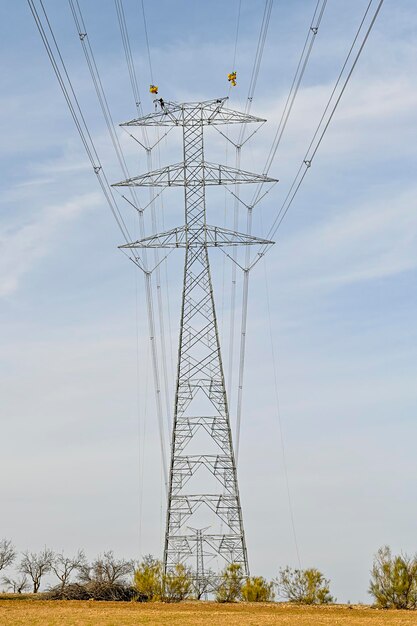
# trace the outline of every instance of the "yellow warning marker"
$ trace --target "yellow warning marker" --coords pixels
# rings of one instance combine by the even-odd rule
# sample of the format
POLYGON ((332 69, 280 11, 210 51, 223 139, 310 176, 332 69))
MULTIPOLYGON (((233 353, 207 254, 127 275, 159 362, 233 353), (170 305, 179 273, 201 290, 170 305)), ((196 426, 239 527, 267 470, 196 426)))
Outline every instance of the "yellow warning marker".
POLYGON ((228 80, 231 84, 232 86, 236 86, 237 82, 236 79, 237 75, 236 71, 234 71, 228 74, 228 80))

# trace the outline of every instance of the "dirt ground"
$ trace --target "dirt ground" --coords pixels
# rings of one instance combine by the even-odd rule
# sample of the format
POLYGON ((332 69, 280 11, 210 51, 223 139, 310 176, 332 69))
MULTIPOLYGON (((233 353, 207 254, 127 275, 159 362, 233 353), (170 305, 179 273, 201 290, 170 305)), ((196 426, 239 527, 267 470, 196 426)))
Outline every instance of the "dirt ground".
POLYGON ((222 625, 233 626, 258 626, 274 624, 283 626, 417 626, 417 613, 404 611, 383 611, 361 606, 302 607, 285 604, 246 604, 224 605, 208 602, 190 602, 170 605, 158 603, 141 604, 136 603, 57 601, 50 601, 26 599, 0 599, 0 626, 133 626, 144 624, 155 626, 163 625, 176 626, 222 625))

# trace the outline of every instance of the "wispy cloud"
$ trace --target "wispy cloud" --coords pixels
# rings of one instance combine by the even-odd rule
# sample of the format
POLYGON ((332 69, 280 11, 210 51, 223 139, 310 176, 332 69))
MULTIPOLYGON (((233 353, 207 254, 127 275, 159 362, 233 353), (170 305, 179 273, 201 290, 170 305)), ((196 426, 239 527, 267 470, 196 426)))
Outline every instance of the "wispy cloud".
POLYGON ((322 222, 291 236, 286 235, 277 241, 278 255, 276 270, 281 272, 284 283, 297 281, 298 286, 314 288, 335 288, 351 283, 379 279, 417 268, 417 206, 416 199, 417 187, 414 185, 405 191, 392 190, 391 194, 362 200, 359 206, 345 204, 343 212, 334 217, 329 216, 322 222), (285 259, 285 266, 281 260, 285 259))
POLYGON ((97 193, 91 193, 76 197, 69 201, 62 204, 47 206, 36 215, 32 214, 30 220, 25 223, 5 226, 0 233, 0 296, 8 296, 18 289, 21 278, 33 268, 34 263, 47 256, 54 247, 56 237, 60 235, 65 224, 76 219, 83 213, 91 210, 98 206, 102 197, 97 193))

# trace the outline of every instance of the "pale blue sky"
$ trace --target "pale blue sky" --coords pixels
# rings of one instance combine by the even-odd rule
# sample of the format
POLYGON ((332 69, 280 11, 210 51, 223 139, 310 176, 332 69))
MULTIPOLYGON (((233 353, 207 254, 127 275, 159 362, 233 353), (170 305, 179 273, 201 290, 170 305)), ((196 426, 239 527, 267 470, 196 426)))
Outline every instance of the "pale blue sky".
MULTIPOLYGON (((411 553, 415 551, 416 504, 417 310, 416 283, 417 253, 417 120, 417 10, 412 0, 387 1, 323 144, 266 261, 274 345, 278 366, 279 396, 290 487, 302 565, 319 567, 331 580, 338 600, 365 601, 372 555, 383 543, 411 553)), ((157 429, 149 371, 143 281, 117 249, 122 240, 89 166, 26 3, 1 2, 1 51, 0 310, 0 414, 2 438, 0 536, 12 537, 19 549, 49 547, 71 551, 83 546, 90 556, 109 548, 128 557, 160 552, 164 510, 157 429), (138 302, 139 378, 136 369, 136 297, 138 302), (146 448, 141 480, 138 450, 146 448)), ((273 577, 280 566, 297 564, 289 515, 276 410, 265 286, 265 266, 259 263, 252 276, 239 478, 252 573, 273 577)), ((154 77, 167 100, 197 100, 227 95, 226 73, 231 70, 238 2, 146 2, 154 77)), ((308 69, 279 154, 270 173, 281 181, 267 197, 255 219, 256 232, 270 224, 305 151, 367 3, 363 0, 329 0, 308 69)), ((285 100, 316 1, 275 1, 252 112, 269 120, 243 153, 242 167, 260 172, 285 100)), ((115 123, 135 116, 113 1, 79 0, 115 123)), ((121 180, 66 1, 44 2, 110 181, 121 180)), ((264 2, 243 0, 237 54, 238 87, 233 91, 230 107, 244 108, 264 2)), ((148 88, 150 80, 139 1, 126 0, 125 5, 145 111, 153 110, 148 88)), ((214 261, 218 309, 224 336, 229 327, 230 267, 223 284, 223 260, 217 256, 214 261)), ((175 357, 178 333, 180 252, 169 270, 172 351, 175 357)), ((136 143, 120 133, 132 174, 146 170, 146 162, 136 143)), ((166 191, 163 208, 166 223, 182 223, 181 195, 166 191)), ((225 196, 214 191, 208 202, 211 222, 223 220, 225 196)), ((234 159, 217 136, 208 141, 209 160, 234 159)), ((161 143, 162 163, 181 160, 175 137, 161 143)), ((134 216, 127 205, 124 209, 128 225, 135 232, 134 216)), ((229 197, 225 211, 233 213, 233 201, 229 197)))

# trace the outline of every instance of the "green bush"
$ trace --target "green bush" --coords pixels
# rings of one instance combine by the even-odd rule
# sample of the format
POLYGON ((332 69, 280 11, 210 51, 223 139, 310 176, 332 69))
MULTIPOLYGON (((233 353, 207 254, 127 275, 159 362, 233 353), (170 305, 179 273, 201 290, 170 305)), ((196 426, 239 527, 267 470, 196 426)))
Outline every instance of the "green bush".
POLYGON ((139 565, 134 574, 134 584, 137 591, 140 596, 145 601, 155 601, 162 600, 163 594, 163 566, 161 562, 150 555, 147 555, 139 565))
POLYGON ((242 583, 244 578, 241 565, 236 563, 231 563, 222 571, 220 582, 217 588, 216 595, 216 602, 236 602, 240 600, 242 596, 242 583))
POLYGON ((405 555, 393 556, 389 547, 386 546, 379 549, 375 556, 371 574, 369 593, 374 597, 376 605, 381 608, 412 609, 417 609, 417 556, 411 558, 405 555))
POLYGON ((186 599, 191 596, 193 584, 193 580, 191 572, 188 568, 181 564, 177 564, 173 570, 164 574, 162 562, 149 555, 148 554, 137 568, 134 575, 134 584, 141 601, 155 601, 178 602, 186 599))
POLYGON ((181 564, 177 564, 173 571, 166 573, 163 578, 163 600, 167 602, 179 602, 188 598, 189 598, 192 592, 192 587, 193 579, 190 570, 181 564))
POLYGON ((273 583, 269 583, 261 576, 248 577, 241 587, 241 595, 243 600, 249 602, 265 602, 272 601, 274 597, 273 583))
POLYGON ((319 570, 312 568, 304 570, 298 569, 292 569, 288 567, 280 570, 278 577, 275 581, 278 591, 278 595, 290 602, 309 605, 316 604, 328 604, 335 601, 331 595, 329 587, 330 583, 319 570))

